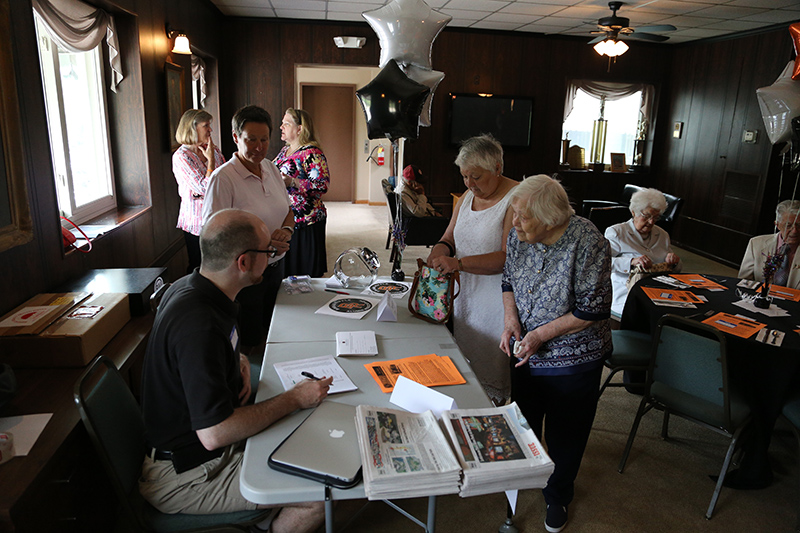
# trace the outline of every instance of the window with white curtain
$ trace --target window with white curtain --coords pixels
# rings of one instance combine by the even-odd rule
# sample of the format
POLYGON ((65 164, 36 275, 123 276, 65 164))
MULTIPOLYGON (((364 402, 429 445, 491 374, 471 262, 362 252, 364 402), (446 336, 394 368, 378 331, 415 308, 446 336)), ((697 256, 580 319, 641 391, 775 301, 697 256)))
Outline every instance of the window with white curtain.
POLYGON ((637 144, 636 140, 643 141, 647 139, 654 89, 652 85, 599 82, 588 80, 574 80, 568 84, 568 90, 562 134, 563 139, 569 138, 571 146, 578 146, 585 149, 585 159, 587 163, 591 162, 591 149, 597 121, 602 118, 607 121, 605 143, 601 161, 607 164, 611 161, 610 153, 625 153, 626 164, 644 164, 641 158, 644 142, 637 144))
POLYGON ((44 23, 37 16, 37 34, 40 60, 43 77, 47 115, 59 208, 63 216, 67 216, 77 223, 83 222, 116 206, 113 183, 101 54, 100 45, 87 52, 70 52, 60 47, 50 35, 44 23))

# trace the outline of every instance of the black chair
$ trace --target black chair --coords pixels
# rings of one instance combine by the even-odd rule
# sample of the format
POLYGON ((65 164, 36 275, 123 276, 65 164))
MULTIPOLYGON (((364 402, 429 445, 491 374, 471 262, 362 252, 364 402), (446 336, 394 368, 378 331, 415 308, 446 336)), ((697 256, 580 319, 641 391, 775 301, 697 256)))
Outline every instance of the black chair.
MULTIPOLYGON (((584 200, 581 207, 581 215, 586 218, 590 218, 591 209, 600 208, 622 206, 628 209, 627 216, 623 221, 629 219, 631 215, 629 210, 630 198, 636 192, 645 188, 631 184, 625 184, 619 201, 595 200, 584 200)), ((683 202, 682 199, 671 194, 663 193, 667 202, 667 206, 657 225, 666 231, 671 235, 683 202)))
MULTIPOLYGON (((783 416, 786 417, 793 427, 794 433, 800 447, 800 393, 796 393, 784 406, 782 412, 783 416)), ((800 532, 800 507, 798 510, 798 521, 796 530, 800 532)))
MULTIPOLYGON (((405 244, 411 246, 418 245, 431 247, 441 239, 451 220, 445 217, 422 217, 402 216, 403 225, 406 230, 405 239, 405 244)), ((383 179, 381 183, 390 211, 391 220, 388 231, 386 249, 389 249, 391 241, 398 210, 401 205, 402 200, 387 180, 383 179)), ((393 262, 396 251, 393 246, 390 261, 393 262)))
POLYGON ((594 207, 590 209, 588 219, 593 222, 600 232, 604 233, 607 228, 613 225, 624 222, 630 219, 630 212, 628 208, 623 206, 611 206, 607 207, 594 207))
POLYGON ((118 497, 126 520, 136 531, 153 532, 224 531, 249 531, 249 525, 257 523, 269 514, 270 510, 248 511, 207 515, 177 514, 165 514, 158 511, 142 498, 137 487, 145 454, 145 429, 139 406, 130 390, 112 362, 103 355, 96 357, 74 386, 74 399, 85 427, 118 497))
POLYGON ((648 334, 630 330, 612 330, 613 353, 604 363, 610 372, 599 390, 600 397, 607 387, 619 387, 624 386, 638 392, 644 391, 644 382, 638 383, 610 382, 614 375, 618 372, 628 370, 644 372, 648 369, 652 350, 652 337, 648 334))
POLYGON ((738 440, 742 430, 750 423, 751 411, 744 401, 729 386, 727 364, 726 341, 724 334, 709 326, 680 317, 667 314, 660 319, 653 345, 645 392, 638 409, 618 470, 623 473, 641 418, 653 408, 664 411, 662 438, 666 439, 670 413, 729 437, 730 441, 706 515, 707 520, 711 518, 738 440))

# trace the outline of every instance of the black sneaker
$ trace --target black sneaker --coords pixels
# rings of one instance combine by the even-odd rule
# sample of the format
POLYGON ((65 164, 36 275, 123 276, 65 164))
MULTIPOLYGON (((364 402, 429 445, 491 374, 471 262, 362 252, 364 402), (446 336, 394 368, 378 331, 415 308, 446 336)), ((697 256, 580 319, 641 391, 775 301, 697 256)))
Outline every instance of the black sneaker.
POLYGON ((547 505, 545 524, 546 530, 550 533, 559 533, 565 526, 567 522, 567 509, 565 506, 555 505, 547 505))

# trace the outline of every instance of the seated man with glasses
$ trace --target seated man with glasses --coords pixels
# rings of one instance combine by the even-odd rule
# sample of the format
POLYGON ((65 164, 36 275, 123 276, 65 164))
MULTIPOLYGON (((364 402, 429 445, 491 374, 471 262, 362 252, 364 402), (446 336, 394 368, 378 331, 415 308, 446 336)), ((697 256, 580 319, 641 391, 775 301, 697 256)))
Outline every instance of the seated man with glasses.
MULTIPOLYGON (((298 409, 314 407, 326 397, 332 378, 303 381, 293 388, 262 402, 247 404, 251 393, 249 360, 240 354, 237 321, 240 306, 235 299, 241 289, 260 283, 269 257, 275 254, 268 228, 259 217, 243 210, 224 209, 212 216, 202 228, 199 239, 202 258, 200 268, 172 284, 159 306, 145 356, 142 378, 142 409, 148 446, 138 488, 145 500, 164 513, 212 514, 255 509, 259 507, 242 496, 238 487, 245 440, 298 409)), ((312 532, 324 522, 323 502, 310 502, 284 506, 275 513, 271 526, 273 532, 312 532)))
POLYGON ((630 210, 632 217, 629 221, 614 225, 606 229, 605 237, 611 245, 612 271, 611 275, 613 295, 611 313, 617 317, 621 316, 628 293, 628 281, 632 271, 665 271, 678 272, 681 268, 680 258, 672 252, 669 234, 661 228, 655 225, 667 207, 667 202, 663 194, 656 189, 643 189, 633 194, 630 201, 630 210))
POLYGON ((777 204, 775 223, 777 232, 770 235, 756 236, 749 241, 738 274, 738 278, 760 281, 764 281, 764 266, 769 256, 778 264, 772 279, 773 284, 796 289, 800 289, 800 258, 796 253, 800 237, 800 200, 786 200, 777 204))

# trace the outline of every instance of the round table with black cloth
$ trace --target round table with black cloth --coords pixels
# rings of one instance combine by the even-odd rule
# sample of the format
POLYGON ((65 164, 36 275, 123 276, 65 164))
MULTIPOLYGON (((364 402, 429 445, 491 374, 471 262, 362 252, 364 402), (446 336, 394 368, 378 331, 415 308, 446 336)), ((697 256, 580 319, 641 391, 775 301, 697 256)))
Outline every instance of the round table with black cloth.
MULTIPOLYGON (((641 287, 654 287, 664 289, 675 288, 645 277, 630 290, 621 319, 621 328, 653 334, 656 330, 658 321, 665 314, 674 314, 701 322, 719 312, 742 315, 765 324, 767 328, 786 333, 780 347, 756 341, 754 335, 747 339, 726 333, 730 384, 744 395, 753 412, 753 422, 741 437, 740 444, 743 454, 739 469, 726 476, 725 485, 739 489, 762 488, 772 483, 772 472, 768 457, 768 450, 774 425, 790 393, 800 387, 800 335, 794 331, 800 322, 800 303, 786 300, 775 300, 772 305, 788 310, 789 316, 769 317, 760 313, 753 313, 732 303, 741 300, 736 292, 738 277, 703 276, 724 286, 728 290, 720 291, 692 288, 692 293, 706 297, 709 303, 697 304, 697 309, 656 306, 645 293, 641 287)), ((740 289, 751 294, 752 290, 740 289)))

